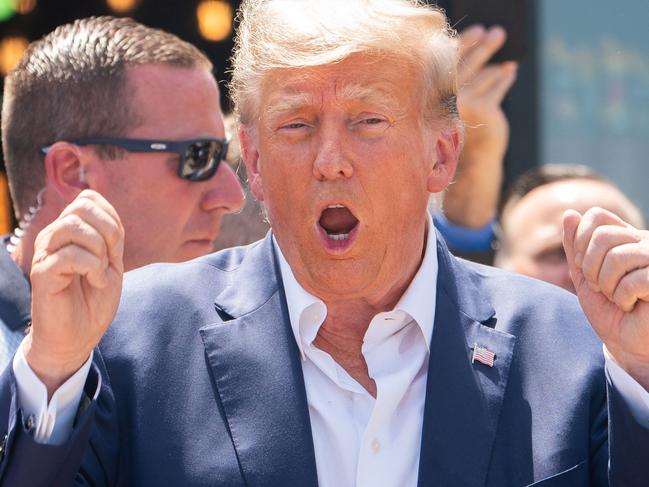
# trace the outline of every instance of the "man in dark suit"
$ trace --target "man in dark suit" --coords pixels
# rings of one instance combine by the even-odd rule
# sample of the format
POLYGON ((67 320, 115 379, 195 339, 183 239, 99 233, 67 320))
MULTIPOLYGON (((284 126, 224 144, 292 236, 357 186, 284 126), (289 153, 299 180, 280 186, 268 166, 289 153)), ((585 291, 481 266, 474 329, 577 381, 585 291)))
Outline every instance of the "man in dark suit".
MULTIPOLYGON (((30 320, 30 273, 36 236, 59 215, 85 188, 100 192, 117 210, 128 235, 125 242, 124 267, 127 271, 153 262, 178 262, 210 253, 223 215, 241 208, 243 200, 242 189, 228 164, 218 165, 227 148, 217 86, 209 59, 194 46, 164 31, 153 29, 126 18, 95 17, 66 24, 31 44, 18 64, 3 81, 2 142, 13 203, 19 225, 10 236, 0 236, 0 371, 10 362, 30 320), (202 151, 203 158, 193 157, 202 151)), ((72 215, 58 222, 58 226, 79 224, 72 215)))
POLYGON ((83 193, 89 204, 70 208, 93 231, 53 230, 39 236, 33 270, 33 326, 13 366, 1 379, 0 421, 7 426, 0 477, 7 484, 49 485, 179 485, 297 485, 588 486, 646 484, 649 473, 644 457, 649 441, 643 418, 649 365, 648 236, 603 210, 565 216, 565 244, 581 306, 607 347, 607 383, 601 346, 573 296, 544 283, 455 259, 437 235, 427 211, 429 195, 441 193, 453 177, 461 143, 461 127, 455 107, 455 42, 440 11, 405 0, 322 2, 318 0, 244 1, 234 61, 233 92, 242 126, 239 132, 252 193, 265 204, 273 233, 249 247, 231 249, 184 264, 150 266, 127 276, 119 310, 110 328, 120 296, 123 235, 118 214, 97 193, 83 193))

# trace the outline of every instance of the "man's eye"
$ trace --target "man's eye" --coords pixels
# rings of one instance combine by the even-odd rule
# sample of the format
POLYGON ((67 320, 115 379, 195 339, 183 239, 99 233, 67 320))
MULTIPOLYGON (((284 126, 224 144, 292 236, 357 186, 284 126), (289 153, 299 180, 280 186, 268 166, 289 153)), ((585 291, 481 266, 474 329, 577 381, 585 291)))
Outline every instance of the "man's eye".
POLYGON ((383 122, 384 120, 380 118, 375 118, 377 117, 373 118, 368 118, 363 120, 362 123, 366 124, 367 125, 377 125, 383 122))
POLYGON ((281 127, 281 128, 286 129, 298 129, 306 127, 306 124, 299 122, 294 122, 292 123, 286 124, 281 127))

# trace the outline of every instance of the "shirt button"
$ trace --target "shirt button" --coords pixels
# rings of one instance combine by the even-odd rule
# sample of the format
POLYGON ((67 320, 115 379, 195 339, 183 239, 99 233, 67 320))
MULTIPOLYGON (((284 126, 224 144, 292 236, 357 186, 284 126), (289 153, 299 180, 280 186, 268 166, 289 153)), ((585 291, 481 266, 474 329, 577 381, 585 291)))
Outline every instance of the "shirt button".
POLYGON ((376 439, 373 439, 371 446, 373 452, 376 454, 381 450, 381 445, 379 441, 375 438, 376 439))

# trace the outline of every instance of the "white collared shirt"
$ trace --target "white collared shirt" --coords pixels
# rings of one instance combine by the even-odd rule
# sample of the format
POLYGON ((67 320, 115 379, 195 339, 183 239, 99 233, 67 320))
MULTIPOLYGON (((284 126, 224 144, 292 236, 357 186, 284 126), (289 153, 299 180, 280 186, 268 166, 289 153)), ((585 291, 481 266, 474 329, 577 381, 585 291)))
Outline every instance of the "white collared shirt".
MULTIPOLYGON (((319 485, 323 487, 366 486, 416 486, 417 482, 430 344, 435 314, 436 285, 438 269, 435 232, 429 231, 423 260, 415 277, 393 310, 377 314, 370 322, 363 341, 362 352, 367 364, 369 375, 377 385, 376 400, 328 354, 314 346, 313 342, 328 310, 323 302, 303 289, 296 280, 278 245, 274 243, 278 255, 292 329, 300 351, 313 437, 319 485)), ((430 218, 427 227, 432 228, 430 218)))

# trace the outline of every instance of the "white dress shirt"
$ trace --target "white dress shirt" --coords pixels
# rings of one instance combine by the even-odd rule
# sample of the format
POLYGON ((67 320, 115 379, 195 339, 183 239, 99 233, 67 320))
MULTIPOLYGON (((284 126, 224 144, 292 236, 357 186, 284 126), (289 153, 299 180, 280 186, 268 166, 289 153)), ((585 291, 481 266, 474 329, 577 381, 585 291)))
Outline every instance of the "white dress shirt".
POLYGON ((429 232, 423 260, 415 277, 393 310, 377 314, 370 322, 363 341, 362 352, 367 364, 369 375, 376 383, 376 400, 327 353, 314 346, 313 342, 327 314, 326 304, 300 287, 276 243, 291 325, 301 354, 314 446, 319 486, 323 487, 366 486, 417 486, 417 479, 430 345, 434 320, 437 274, 438 268, 435 232, 429 232))
MULTIPOLYGON (((61 386, 57 389, 48 404, 46 387, 28 365, 23 350, 23 342, 14 356, 13 365, 14 372, 17 382, 18 395, 20 406, 33 429, 32 433, 36 442, 54 445, 63 444, 68 440, 80 401, 87 376, 90 369, 93 356, 92 352, 89 358, 80 369, 61 386)), ((102 383, 98 382, 97 394, 102 383)))

